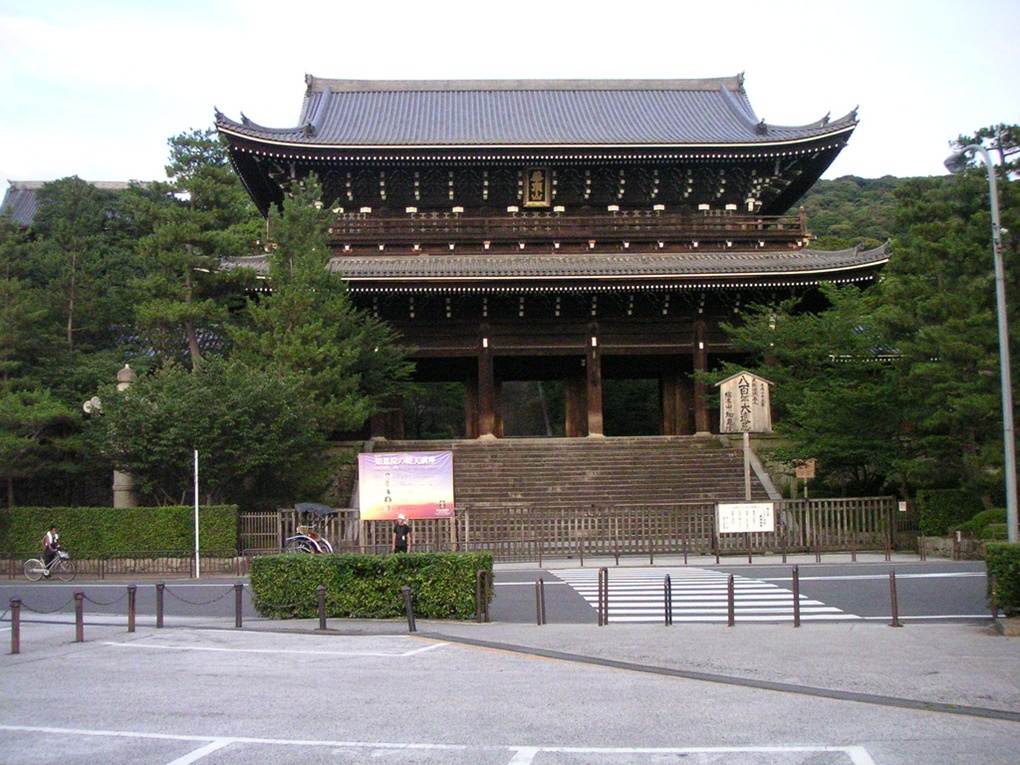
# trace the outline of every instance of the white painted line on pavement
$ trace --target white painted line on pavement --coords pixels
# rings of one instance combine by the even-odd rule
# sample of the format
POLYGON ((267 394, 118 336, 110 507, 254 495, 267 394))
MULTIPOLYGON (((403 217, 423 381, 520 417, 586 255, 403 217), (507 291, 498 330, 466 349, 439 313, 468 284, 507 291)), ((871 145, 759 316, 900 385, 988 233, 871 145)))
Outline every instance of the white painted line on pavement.
POLYGON ((239 648, 228 648, 201 646, 191 646, 172 644, 142 643, 138 642, 125 643, 108 641, 102 641, 101 645, 124 648, 155 649, 187 651, 231 653, 268 654, 360 657, 383 657, 387 658, 412 656, 447 645, 449 643, 442 642, 429 645, 425 647, 399 653, 387 652, 306 650, 239 648))
POLYGON ((235 742, 230 739, 221 739, 212 742, 168 763, 168 765, 189 765, 203 758, 208 755, 235 742))
MULTIPOLYGON (((934 573, 902 573, 896 572, 896 580, 905 579, 948 578, 971 578, 975 577, 986 578, 986 572, 956 572, 934 573)), ((807 576, 800 576, 799 581, 832 581, 855 580, 888 580, 888 574, 863 574, 857 575, 807 576)), ((792 581, 791 577, 767 577, 755 578, 759 581, 768 582, 788 582, 792 581)))
POLYGON ((229 737, 147 733, 122 731, 78 729, 0 724, 0 730, 52 734, 200 742, 209 742, 205 746, 169 764, 180 765, 193 762, 200 757, 234 743, 244 744, 342 748, 451 751, 514 751, 514 757, 507 765, 527 765, 539 753, 630 755, 677 755, 706 754, 713 755, 751 753, 773 754, 834 752, 846 754, 854 765, 876 765, 867 750, 858 746, 799 745, 707 747, 601 747, 522 745, 484 745, 472 746, 459 744, 378 742, 288 739, 279 739, 233 736, 229 737))
MULTIPOLYGON (((519 582, 515 581, 509 582, 494 582, 493 585, 497 587, 504 586, 535 586, 535 581, 523 581, 519 582)), ((543 585, 565 585, 567 582, 560 580, 545 580, 543 585)))

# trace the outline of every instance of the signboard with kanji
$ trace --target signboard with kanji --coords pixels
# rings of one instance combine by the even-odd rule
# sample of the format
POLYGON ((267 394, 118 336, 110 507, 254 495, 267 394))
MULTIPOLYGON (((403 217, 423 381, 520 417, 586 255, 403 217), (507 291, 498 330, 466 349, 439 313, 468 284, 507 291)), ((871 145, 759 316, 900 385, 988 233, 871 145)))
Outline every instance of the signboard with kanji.
POLYGON ((806 460, 800 461, 794 464, 795 476, 798 479, 802 479, 806 480, 815 478, 816 464, 816 460, 814 458, 806 460))
POLYGON ((769 388, 771 382, 750 372, 742 371, 716 384, 720 389, 720 433, 772 433, 770 398, 769 388))
POLYGON ((743 503, 718 503, 716 507, 716 530, 718 534, 733 533, 766 532, 775 532, 774 506, 773 502, 745 502, 743 503))

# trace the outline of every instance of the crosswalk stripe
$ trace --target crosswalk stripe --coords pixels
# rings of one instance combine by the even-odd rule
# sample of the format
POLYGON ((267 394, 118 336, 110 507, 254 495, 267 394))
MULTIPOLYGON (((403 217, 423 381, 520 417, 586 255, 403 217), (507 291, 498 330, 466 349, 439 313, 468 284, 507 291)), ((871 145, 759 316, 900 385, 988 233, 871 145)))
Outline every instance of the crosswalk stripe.
MULTIPOLYGON (((609 578, 609 617, 612 622, 661 622, 664 612, 664 580, 668 573, 671 581, 673 621, 695 621, 718 622, 727 620, 728 574, 693 568, 658 568, 646 570, 611 571, 609 578)), ((789 621, 793 613, 793 593, 770 582, 734 575, 734 612, 738 619, 748 621, 789 621)), ((594 609, 598 604, 598 571, 594 569, 569 569, 555 572, 558 577, 568 585, 594 609)), ((861 618, 801 594, 799 604, 802 620, 851 620, 861 618)))

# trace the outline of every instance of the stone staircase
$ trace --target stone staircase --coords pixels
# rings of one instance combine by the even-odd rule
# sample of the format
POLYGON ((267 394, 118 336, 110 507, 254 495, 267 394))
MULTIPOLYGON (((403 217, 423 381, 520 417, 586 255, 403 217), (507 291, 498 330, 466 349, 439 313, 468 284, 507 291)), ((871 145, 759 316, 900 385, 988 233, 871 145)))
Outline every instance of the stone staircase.
MULTIPOLYGON (((743 463, 740 451, 723 446, 716 437, 667 436, 649 437, 568 438, 432 441, 377 441, 374 451, 453 451, 455 494, 458 507, 523 507, 548 510, 689 502, 708 502, 744 499, 743 463)), ((767 492, 752 472, 752 498, 768 500, 767 492)))

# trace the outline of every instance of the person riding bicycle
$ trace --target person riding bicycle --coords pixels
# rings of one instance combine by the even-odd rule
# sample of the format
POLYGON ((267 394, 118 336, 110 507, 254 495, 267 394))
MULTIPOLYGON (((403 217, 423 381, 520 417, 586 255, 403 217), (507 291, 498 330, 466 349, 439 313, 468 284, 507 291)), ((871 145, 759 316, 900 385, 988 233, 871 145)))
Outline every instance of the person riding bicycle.
POLYGON ((44 575, 49 577, 51 563, 57 555, 60 548, 59 541, 59 536, 55 526, 51 525, 43 538, 44 553, 44 563, 46 567, 44 575))

